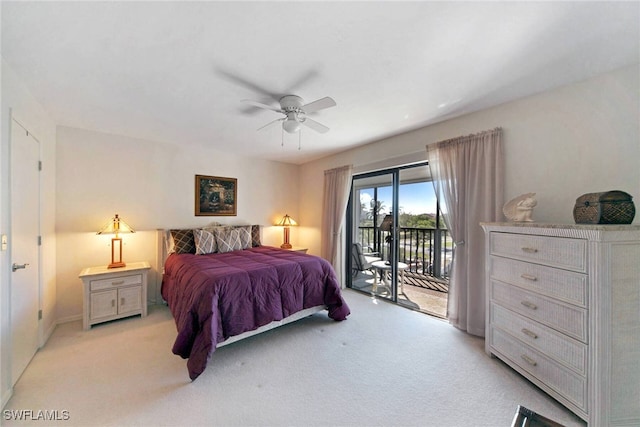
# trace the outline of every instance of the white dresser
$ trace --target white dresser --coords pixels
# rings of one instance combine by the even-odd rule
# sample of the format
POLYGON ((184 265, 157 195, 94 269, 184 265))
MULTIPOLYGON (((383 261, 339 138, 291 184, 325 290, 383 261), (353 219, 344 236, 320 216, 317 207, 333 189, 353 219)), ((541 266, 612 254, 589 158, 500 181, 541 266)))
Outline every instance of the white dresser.
POLYGON ((640 225, 567 225, 524 223, 482 223, 486 233, 487 267, 487 293, 486 352, 501 359, 593 426, 640 426, 640 225))

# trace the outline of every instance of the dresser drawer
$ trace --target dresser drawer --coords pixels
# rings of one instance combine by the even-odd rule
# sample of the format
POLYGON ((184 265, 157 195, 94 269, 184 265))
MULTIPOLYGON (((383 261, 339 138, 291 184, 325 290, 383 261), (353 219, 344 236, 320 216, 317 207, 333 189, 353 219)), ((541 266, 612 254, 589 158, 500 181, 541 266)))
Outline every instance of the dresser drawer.
POLYGON ((491 345, 495 350, 503 355, 513 363, 539 380, 555 391, 567 400, 586 412, 587 408, 587 382, 586 377, 580 375, 565 367, 559 365, 545 356, 499 329, 492 328, 491 339, 491 345))
POLYGON ((551 298, 523 290, 523 289, 495 280, 491 280, 491 299, 510 309, 581 341, 587 344, 587 310, 555 300, 551 298))
POLYGON ((140 284, 142 283, 142 276, 143 275, 139 274, 125 276, 115 277, 105 279, 91 280, 90 285, 91 292, 92 291, 110 288, 140 284))
POLYGON ((491 302, 490 313, 490 320, 493 326, 499 328, 535 349, 562 364, 575 370, 578 374, 586 376, 587 372, 587 345, 559 333, 530 319, 524 317, 508 309, 491 302))
POLYGON ((500 281, 511 284, 583 307, 587 308, 587 294, 588 276, 584 274, 525 262, 493 255, 490 259, 491 267, 491 277, 500 281))
POLYGON ((513 258, 565 269, 586 273, 587 258, 586 253, 586 240, 569 238, 526 235, 523 234, 491 232, 490 249, 491 254, 509 258, 513 258))

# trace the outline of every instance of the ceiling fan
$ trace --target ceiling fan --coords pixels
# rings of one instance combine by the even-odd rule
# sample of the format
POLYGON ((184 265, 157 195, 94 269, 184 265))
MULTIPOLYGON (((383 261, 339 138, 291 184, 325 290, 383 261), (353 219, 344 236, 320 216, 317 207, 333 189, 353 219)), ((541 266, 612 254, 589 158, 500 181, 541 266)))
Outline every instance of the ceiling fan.
POLYGON ((322 133, 328 132, 329 128, 322 124, 308 117, 307 114, 331 107, 336 106, 336 102, 331 97, 325 97, 309 103, 306 105, 301 97, 294 95, 285 95, 279 99, 280 108, 275 107, 251 100, 242 100, 244 102, 260 108, 270 110, 279 113, 284 114, 284 117, 275 120, 259 128, 258 130, 263 129, 273 124, 281 121, 283 130, 289 133, 294 133, 299 132, 303 125, 308 127, 317 132, 322 133))

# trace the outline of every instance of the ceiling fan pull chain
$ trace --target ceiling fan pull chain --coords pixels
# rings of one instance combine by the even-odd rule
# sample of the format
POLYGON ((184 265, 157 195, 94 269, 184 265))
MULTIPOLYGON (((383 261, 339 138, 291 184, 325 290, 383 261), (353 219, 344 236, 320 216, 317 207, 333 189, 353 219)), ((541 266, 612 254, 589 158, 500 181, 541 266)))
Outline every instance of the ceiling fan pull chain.
POLYGON ((283 150, 284 147, 284 130, 281 126, 281 146, 283 150))
POLYGON ((300 152, 301 148, 301 136, 302 132, 300 129, 299 134, 299 144, 298 149, 300 152))

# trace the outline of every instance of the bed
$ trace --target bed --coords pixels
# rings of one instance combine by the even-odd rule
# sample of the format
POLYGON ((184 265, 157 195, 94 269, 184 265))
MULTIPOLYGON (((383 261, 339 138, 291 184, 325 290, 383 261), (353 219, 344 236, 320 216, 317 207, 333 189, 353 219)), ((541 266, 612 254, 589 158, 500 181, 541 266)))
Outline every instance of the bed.
POLYGON ((329 317, 337 321, 345 320, 350 313, 349 308, 342 297, 339 283, 331 264, 322 258, 298 252, 261 245, 254 232, 250 243, 246 243, 246 228, 240 227, 216 227, 204 232, 200 229, 164 231, 163 236, 174 243, 165 243, 169 254, 165 259, 161 292, 174 317, 178 333, 172 349, 173 353, 186 359, 189 376, 193 381, 204 371, 216 348, 308 316, 322 310, 327 310, 329 317), (189 246, 191 231, 194 241, 202 240, 201 235, 205 234, 208 240, 214 240, 213 247, 189 246), (234 244, 225 246, 225 240, 230 234, 235 236, 234 244), (243 234, 244 243, 238 243, 238 234, 243 234), (181 247, 186 240, 188 248, 181 247))

